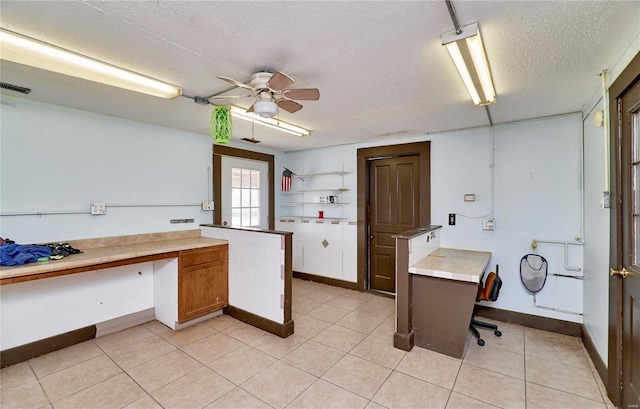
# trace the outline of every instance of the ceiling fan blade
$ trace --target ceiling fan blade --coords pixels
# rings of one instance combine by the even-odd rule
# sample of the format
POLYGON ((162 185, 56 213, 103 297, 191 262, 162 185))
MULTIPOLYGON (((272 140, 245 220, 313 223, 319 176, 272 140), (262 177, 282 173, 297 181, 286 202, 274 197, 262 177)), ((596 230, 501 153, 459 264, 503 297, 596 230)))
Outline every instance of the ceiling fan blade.
POLYGON ((249 113, 253 113, 254 111, 254 107, 255 103, 251 105, 252 106, 248 108, 246 112, 249 113))
POLYGON ((226 96, 222 95, 217 95, 209 98, 210 99, 234 99, 241 98, 254 97, 254 95, 230 95, 226 96))
POLYGON ((283 94, 286 98, 294 100, 312 100, 316 101, 319 100, 320 94, 318 88, 309 88, 307 89, 291 89, 285 90, 283 94))
POLYGON ((281 99, 277 101, 277 105, 281 108, 287 111, 287 112, 294 113, 300 110, 303 106, 297 102, 286 99, 281 99))
POLYGON ((222 80, 223 80, 232 84, 238 87, 251 90, 253 91, 257 91, 254 88, 248 85, 235 80, 231 78, 220 76, 217 77, 222 80))
POLYGON ((267 83, 267 85, 270 89, 281 92, 289 87, 294 84, 295 81, 290 77, 282 72, 278 71, 273 74, 267 83))

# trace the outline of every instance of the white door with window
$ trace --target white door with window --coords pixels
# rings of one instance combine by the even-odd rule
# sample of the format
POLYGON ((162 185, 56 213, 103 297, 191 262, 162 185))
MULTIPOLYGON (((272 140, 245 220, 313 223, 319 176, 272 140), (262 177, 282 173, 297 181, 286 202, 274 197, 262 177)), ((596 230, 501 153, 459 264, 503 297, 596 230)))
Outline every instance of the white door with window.
POLYGON ((268 229, 268 216, 269 212, 268 195, 268 162, 224 156, 221 163, 221 180, 222 224, 234 227, 248 227, 268 229))

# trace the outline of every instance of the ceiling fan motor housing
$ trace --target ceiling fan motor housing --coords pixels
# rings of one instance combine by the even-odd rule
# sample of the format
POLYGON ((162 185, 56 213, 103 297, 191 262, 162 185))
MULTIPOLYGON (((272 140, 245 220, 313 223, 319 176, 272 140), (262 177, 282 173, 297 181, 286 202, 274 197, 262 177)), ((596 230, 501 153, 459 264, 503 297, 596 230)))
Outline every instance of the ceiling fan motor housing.
POLYGON ((249 85, 255 89, 259 90, 264 89, 268 89, 267 83, 273 75, 273 73, 267 72, 260 72, 252 74, 249 85))

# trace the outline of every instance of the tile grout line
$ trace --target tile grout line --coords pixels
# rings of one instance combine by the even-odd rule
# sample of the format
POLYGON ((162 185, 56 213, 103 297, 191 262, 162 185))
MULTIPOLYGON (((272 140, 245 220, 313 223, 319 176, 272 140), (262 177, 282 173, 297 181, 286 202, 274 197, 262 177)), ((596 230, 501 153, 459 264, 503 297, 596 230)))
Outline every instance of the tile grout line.
MULTIPOLYGON (((592 374, 596 383, 596 385, 600 393, 602 400, 606 407, 608 406, 607 402, 608 396, 606 398, 603 394, 602 390, 600 387, 600 382, 602 381, 599 374, 588 353, 588 352, 584 346, 584 343, 582 343, 582 350, 589 365, 592 374)), ((605 389, 606 391, 606 386, 605 389)))
POLYGON ((462 364, 464 363, 464 359, 470 346, 470 342, 466 345, 464 353, 459 365, 457 373, 450 390, 449 395, 445 404, 445 408, 446 408, 450 400, 456 385, 460 372, 462 368, 462 364))
MULTIPOLYGON (((123 368, 116 362, 105 352, 104 354, 130 379, 148 396, 162 408, 164 407, 143 387, 123 368)), ((132 403, 144 398, 140 398, 128 403, 123 406, 123 408, 132 403)), ((159 356, 161 357, 165 356, 169 353, 159 356)), ((129 369, 132 369, 140 365, 136 365, 136 366, 129 369)), ((151 361, 145 361, 150 362, 151 361)))
MULTIPOLYGON (((45 397, 49 404, 53 407, 53 403, 51 399, 45 389, 40 380, 40 378, 35 372, 35 371, 31 365, 31 359, 30 359, 26 361, 33 374, 45 397)), ((21 385, 15 385, 17 386, 12 386, 14 387, 19 386, 21 385)))
MULTIPOLYGON (((391 371, 389 374, 378 388, 370 399, 363 396, 355 392, 351 391, 324 378, 322 376, 328 372, 333 368, 348 355, 355 357, 380 366, 389 369, 389 368, 369 360, 365 358, 361 358, 355 355, 351 355, 351 353, 355 348, 366 340, 368 336, 380 326, 388 317, 387 315, 370 333, 365 333, 357 330, 353 330, 366 336, 357 343, 348 351, 339 350, 332 347, 316 341, 313 341, 328 348, 344 353, 344 355, 330 367, 319 376, 310 373, 303 369, 295 367, 295 368, 300 369, 309 374, 316 377, 315 381, 296 396, 289 404, 292 402, 310 388, 321 379, 326 382, 354 395, 359 396, 368 401, 369 405, 371 402, 378 403, 373 401, 373 398, 380 389, 393 373, 395 369, 391 367, 391 371)), ((314 337, 318 335, 327 329, 334 325, 344 328, 350 329, 351 328, 344 327, 336 322, 331 322, 325 321, 319 318, 300 313, 300 314, 326 322, 327 322, 331 325, 318 333, 314 337)), ((374 299, 374 296, 353 310, 349 311, 348 315, 369 302, 374 299)), ((310 312, 329 304, 328 303, 338 297, 340 296, 331 299, 322 304, 318 307, 309 311, 310 312)), ((313 338, 308 338, 307 342, 313 340, 313 338)), ((288 365, 290 365, 283 361, 282 362, 288 365)), ((339 306, 334 308, 340 308, 339 306)))

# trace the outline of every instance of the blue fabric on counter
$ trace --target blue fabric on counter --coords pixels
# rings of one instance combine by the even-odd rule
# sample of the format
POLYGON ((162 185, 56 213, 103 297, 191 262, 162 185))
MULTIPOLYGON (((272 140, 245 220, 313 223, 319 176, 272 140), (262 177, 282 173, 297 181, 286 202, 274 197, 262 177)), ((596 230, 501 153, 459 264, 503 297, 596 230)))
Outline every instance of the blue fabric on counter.
POLYGON ((51 251, 47 246, 31 245, 7 244, 2 244, 0 247, 0 266, 17 266, 35 262, 41 257, 48 257, 51 255, 51 251))

